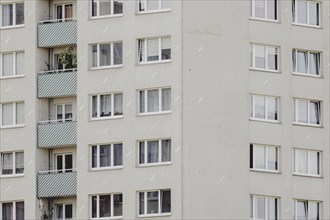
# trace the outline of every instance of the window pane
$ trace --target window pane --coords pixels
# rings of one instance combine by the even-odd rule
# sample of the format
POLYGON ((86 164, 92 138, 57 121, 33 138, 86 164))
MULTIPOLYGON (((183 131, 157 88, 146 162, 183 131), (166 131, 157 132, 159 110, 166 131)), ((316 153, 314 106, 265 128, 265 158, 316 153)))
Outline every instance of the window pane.
POLYGON ((303 150, 295 150, 295 166, 296 164, 295 170, 296 172, 301 173, 307 174, 308 170, 307 169, 307 151, 303 150))
POLYGON ((278 105, 277 107, 278 103, 277 104, 278 99, 277 98, 267 97, 268 110, 267 115, 267 119, 272 120, 278 120, 278 111, 277 113, 278 105))
POLYGON ((16 25, 24 24, 24 4, 22 3, 16 3, 16 25))
POLYGON ((97 9, 98 11, 97 4, 97 0, 92 0, 92 16, 97 16, 97 9))
POLYGON ((157 191, 153 191, 155 192, 147 192, 147 214, 154 214, 159 213, 158 207, 159 199, 159 192, 157 191))
POLYGON ((15 155, 16 156, 15 161, 15 165, 16 171, 15 169, 16 174, 19 174, 24 173, 24 153, 22 152, 16 152, 15 155))
POLYGON ((2 171, 2 175, 14 174, 13 173, 13 153, 3 153, 2 156, 2 165, 1 163, 2 171))
POLYGON ((122 210, 123 198, 122 194, 117 194, 113 196, 114 198, 114 214, 112 215, 117 216, 122 216, 122 210))
POLYGON ((119 94, 114 94, 114 115, 123 115, 123 94, 121 93, 117 93, 119 94))
POLYGON ((98 66, 97 57, 98 52, 97 51, 97 45, 93 45, 92 48, 92 59, 93 63, 92 61, 92 67, 97 67, 98 66))
POLYGON ((123 46, 122 42, 117 42, 119 43, 113 43, 114 57, 114 65, 118 65, 122 64, 123 50, 123 46))
POLYGON ((24 103, 16 103, 16 124, 24 124, 24 103))
POLYGON ((308 210, 308 206, 307 208, 308 203, 305 201, 297 201, 297 219, 300 220, 307 220, 308 216, 307 212, 308 210))
POLYGON ((268 155, 268 162, 267 160, 268 165, 268 169, 271 170, 278 170, 278 149, 275 147, 267 147, 268 155))
POLYGON ((171 161, 171 140, 162 140, 162 162, 166 162, 171 161))
POLYGON ((123 163, 123 151, 122 144, 114 144, 114 166, 121 166, 123 163))
POLYGON ((265 18, 265 0, 254 0, 255 10, 255 17, 261 18, 265 18))
POLYGON ((145 145, 144 143, 146 142, 139 142, 139 162, 140 164, 144 164, 145 162, 145 145))
POLYGON ((266 169, 265 162, 265 147, 261 146, 254 146, 254 153, 253 155, 255 167, 253 168, 260 169, 266 169))
POLYGON ((140 91, 139 94, 139 107, 140 113, 144 113, 145 111, 145 91, 140 91))
POLYGON ((13 117, 13 104, 11 103, 7 104, 2 104, 2 125, 4 126, 8 125, 12 125, 14 124, 13 117))
POLYGON ((157 141, 149 141, 147 142, 148 152, 148 163, 155 163, 159 162, 159 142, 157 141))
POLYGON ((297 122, 302 123, 308 123, 308 102, 303 100, 297 100, 298 112, 297 110, 298 114, 298 118, 297 122))
POLYGON ((92 116, 93 118, 98 117, 97 112, 97 96, 92 96, 92 116))
POLYGON ((303 73, 307 73, 307 52, 303 52, 297 51, 296 59, 297 65, 297 72, 303 73))
POLYGON ((67 4, 69 5, 65 5, 65 19, 71 20, 72 19, 68 19, 71 18, 73 17, 73 8, 72 4, 67 4))
POLYGON ((145 52, 145 48, 146 40, 144 39, 140 39, 138 42, 139 58, 139 62, 141 62, 146 61, 145 52))
POLYGON ((277 70, 278 68, 278 63, 277 65, 278 57, 278 48, 274 47, 272 47, 268 46, 267 49, 267 60, 268 58, 267 65, 267 69, 273 70, 277 70))
POLYGON ((254 216, 258 219, 265 219, 266 215, 265 210, 266 206, 265 205, 265 198, 263 197, 255 197, 255 212, 256 216, 254 216))
POLYGON ((13 203, 11 202, 9 203, 2 203, 2 219, 13 219, 13 203))
MULTIPOLYGON (((65 107, 65 119, 71 119, 72 119, 73 115, 72 117, 72 104, 66 104, 65 107)), ((69 120, 65 120, 67 121, 69 120)))
POLYGON ((107 66, 111 65, 111 49, 110 44, 101 44, 100 47, 100 66, 107 66))
POLYGON ((309 6, 309 24, 314 25, 319 25, 319 3, 310 1, 308 2, 309 6))
POLYGON ((106 167, 111 165, 111 149, 110 145, 100 145, 100 167, 106 167))
POLYGON ((66 204, 65 207, 65 218, 68 219, 72 219, 72 210, 73 212, 72 208, 72 204, 66 204))
POLYGON ((148 90, 147 92, 147 96, 148 112, 158 112, 159 110, 159 90, 157 89, 155 90, 148 90))
POLYGON ((159 1, 161 0, 146 0, 147 6, 148 11, 153 10, 158 10, 159 8, 159 1))
POLYGON ((24 53, 22 52, 17 52, 16 55, 16 75, 23 75, 24 73, 24 53))
POLYGON ((313 124, 320 124, 320 115, 319 102, 310 102, 310 123, 313 124))
POLYGON ((159 60, 159 39, 157 38, 153 39, 147 39, 147 61, 154 61, 159 60))
POLYGON ((268 197, 268 220, 275 220, 279 219, 277 217, 277 199, 275 198, 268 197))
POLYGON ((6 54, 2 54, 2 75, 5 76, 9 76, 14 75, 13 64, 13 53, 10 53, 6 54))
POLYGON ((265 69, 265 46, 258 45, 254 45, 255 64, 255 67, 258 68, 265 69))
POLYGON ((98 167, 97 166, 97 146, 92 146, 92 168, 98 167))
POLYGON ((94 218, 98 217, 97 214, 97 196, 92 196, 92 218, 94 218))
POLYGON ((171 89, 167 88, 168 89, 162 89, 162 111, 167 111, 171 110, 171 89))
POLYGON ((254 100, 255 114, 255 118, 265 119, 265 97, 258 96, 254 96, 254 100))
POLYGON ((99 198, 100 202, 99 200, 99 210, 100 216, 98 217, 110 217, 111 215, 111 199, 110 195, 100 195, 99 198))
POLYGON ((164 191, 161 191, 161 213, 167 213, 171 212, 171 192, 168 190, 164 191))
POLYGON ((110 15, 111 11, 111 0, 99 0, 100 4, 99 11, 100 9, 100 16, 106 15, 110 15))
POLYGON ((309 56, 309 72, 310 74, 319 75, 320 63, 320 58, 319 53, 310 53, 309 56))
POLYGON ((111 95, 100 95, 100 117, 102 117, 111 116, 111 95))
POLYGON ((116 1, 114 0, 114 14, 122 14, 123 12, 123 3, 120 1, 116 1))
POLYGON ((145 205, 144 196, 145 193, 144 192, 140 192, 139 195, 139 214, 145 214, 144 209, 145 206, 143 205, 145 205))
POLYGON ((308 167, 309 171, 308 173, 313 175, 317 175, 321 174, 319 172, 319 152, 315 151, 309 151, 308 156, 309 157, 308 160, 308 167))
POLYGON ((56 205, 56 215, 57 219, 63 219, 63 204, 60 204, 56 205))
POLYGON ((317 202, 311 202, 310 200, 309 205, 310 211, 309 209, 310 215, 310 220, 317 220, 321 219, 319 217, 319 203, 317 202))
POLYGON ((297 21, 298 23, 307 24, 307 2, 305 1, 295 1, 297 8, 297 14, 296 12, 297 17, 297 21))
POLYGON ((166 38, 161 38, 161 46, 162 60, 166 60, 171 59, 171 41, 170 37, 164 37, 166 38))
POLYGON ((2 26, 8 26, 13 25, 13 4, 10 4, 6 5, 2 5, 2 26))
POLYGON ((56 158, 56 170, 62 170, 63 168, 63 155, 57 155, 56 158))
POLYGON ((267 2, 267 17, 268 19, 277 20, 277 0, 269 0, 265 1, 267 2))

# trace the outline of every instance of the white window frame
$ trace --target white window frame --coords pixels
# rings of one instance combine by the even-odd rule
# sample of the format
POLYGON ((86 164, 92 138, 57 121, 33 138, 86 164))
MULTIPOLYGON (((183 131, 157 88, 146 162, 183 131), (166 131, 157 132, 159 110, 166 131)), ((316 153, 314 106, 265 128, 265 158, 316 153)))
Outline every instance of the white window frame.
POLYGON ((58 3, 54 4, 54 11, 53 9, 54 14, 53 17, 56 18, 57 21, 63 22, 72 20, 74 18, 74 14, 73 13, 74 13, 73 2, 67 2, 63 3, 58 3), (68 6, 66 5, 70 5, 72 6, 72 17, 70 18, 65 18, 65 6, 68 6), (62 15, 63 17, 59 19, 57 17, 57 6, 61 6, 62 8, 62 13, 63 13, 62 15))
POLYGON ((293 71, 293 74, 298 75, 300 75, 312 77, 316 77, 320 78, 321 77, 322 69, 322 61, 321 52, 317 51, 313 51, 300 49, 293 49, 293 57, 294 55, 293 66, 295 67, 293 71), (300 52, 307 53, 307 73, 299 72, 297 70, 298 66, 297 65, 297 53, 300 52), (315 53, 318 54, 319 58, 319 70, 318 74, 314 74, 310 73, 310 55, 311 53, 315 53))
POLYGON ((25 167, 24 164, 24 151, 11 151, 7 152, 1 152, 0 155, 0 177, 9 177, 14 176, 16 177, 20 176, 24 176, 25 167), (12 154, 13 159, 12 170, 13 168, 13 173, 11 174, 4 174, 2 173, 3 167, 2 168, 3 160, 2 162, 3 157, 3 154, 12 154), (23 173, 16 173, 16 153, 23 153, 23 173))
POLYGON ((55 218, 56 220, 60 220, 58 217, 57 219, 57 213, 58 215, 57 208, 59 206, 63 206, 62 209, 63 213, 62 214, 63 218, 60 219, 62 220, 73 219, 74 219, 74 207, 72 203, 58 203, 56 204, 55 205, 55 218), (66 207, 67 205, 71 205, 72 207, 72 218, 66 218, 65 215, 66 211, 66 207))
POLYGON ((280 219, 279 214, 279 202, 280 198, 275 196, 256 195, 255 195, 251 195, 251 211, 252 211, 251 215, 251 219, 259 219, 257 218, 256 217, 256 204, 255 199, 258 198, 264 198, 265 200, 265 211, 264 209, 265 215, 265 220, 268 220, 269 199, 275 199, 276 201, 276 207, 277 205, 276 213, 277 219, 280 219))
POLYGON ((147 190, 139 191, 137 192, 138 204, 138 217, 147 217, 166 216, 170 216, 172 211, 172 190, 170 189, 161 189, 157 190, 147 190), (148 202, 147 195, 148 192, 158 192, 158 198, 157 196, 158 204, 158 213, 154 213, 150 214, 147 213, 148 206, 147 205, 148 202), (170 191, 171 199, 171 212, 162 212, 161 201, 161 195, 162 191, 170 191), (144 213, 146 214, 140 214, 140 193, 144 193, 144 213))
POLYGON ((162 114, 171 113, 172 105, 172 91, 170 87, 161 87, 163 88, 158 88, 142 89, 138 90, 138 115, 153 115, 162 114), (147 99, 148 91, 152 91, 150 90, 158 90, 159 92, 159 111, 152 112, 148 112, 148 103, 147 99), (165 89, 170 89, 170 110, 162 111, 162 90, 165 89), (145 101, 144 106, 145 112, 140 112, 140 101, 141 103, 140 96, 140 92, 143 91, 144 91, 144 99, 145 101))
POLYGON ((65 122, 72 121, 74 119, 73 114, 73 104, 71 103, 59 103, 54 105, 55 117, 58 122, 65 122), (69 105, 71 105, 71 107, 72 113, 71 111, 72 117, 70 118, 65 118, 65 107, 69 105), (60 106, 62 107, 62 119, 57 119, 57 107, 60 106))
MULTIPOLYGON (((116 0, 112 0, 110 0, 111 7, 110 10, 111 8, 110 14, 106 15, 100 15, 100 0, 91 0, 90 3, 90 15, 91 19, 105 18, 110 17, 116 17, 123 16, 123 11, 122 13, 118 14, 114 14, 114 3, 116 0), (97 15, 93 16, 93 1, 95 1, 97 5, 97 15)), ((123 1, 121 0, 117 0, 122 3, 123 5, 123 1)), ((123 10, 124 12, 124 4, 123 6, 123 10)))
MULTIPOLYGON (((0 203, 1 205, 0 209, 3 210, 3 204, 6 203, 12 203, 12 216, 14 220, 16 220, 16 211, 17 213, 16 207, 16 203, 24 202, 23 203, 23 210, 25 213, 25 204, 24 200, 21 200, 17 201, 4 201, 0 203)), ((24 216, 25 218, 25 214, 24 212, 24 216)), ((2 216, 0 216, 1 218, 2 220, 2 216)), ((3 213, 2 214, 3 216, 3 213)))
POLYGON ((294 199, 294 208, 295 212, 294 217, 295 220, 299 220, 298 217, 298 210, 297 206, 298 202, 307 202, 307 212, 308 210, 307 216, 307 220, 312 220, 310 214, 311 213, 310 210, 311 210, 310 203, 317 203, 318 209, 318 213, 319 219, 322 219, 321 212, 322 214, 321 209, 322 208, 321 205, 322 205, 321 201, 310 200, 300 199, 294 199))
POLYGON ((250 46, 251 53, 250 53, 252 57, 250 59, 252 60, 250 61, 252 65, 250 68, 252 70, 258 70, 270 72, 279 72, 280 66, 280 62, 279 64, 280 58, 280 47, 278 46, 261 44, 253 43, 251 43, 250 46), (265 48, 265 55, 264 53, 265 59, 265 68, 259 68, 254 66, 256 66, 255 62, 256 58, 256 55, 255 46, 261 46, 265 48), (277 54, 277 69, 270 69, 266 66, 268 66, 268 50, 269 48, 273 48, 276 50, 277 54))
POLYGON ((294 170, 293 174, 296 175, 306 176, 321 177, 322 171, 322 151, 316 150, 310 150, 298 148, 294 148, 294 170), (301 173, 297 171, 298 167, 297 160, 297 151, 302 151, 307 152, 307 162, 306 160, 307 168, 307 173, 301 173), (312 152, 320 154, 317 162, 318 163, 317 165, 319 169, 319 174, 314 174, 310 173, 310 153, 312 153, 312 152))
POLYGON ((137 162, 138 160, 138 166, 142 167, 147 166, 166 165, 168 165, 172 163, 172 142, 171 138, 163 138, 161 139, 154 139, 144 140, 140 140, 137 142, 138 148, 137 153, 138 151, 138 157, 137 162), (148 142, 150 141, 158 141, 158 162, 150 163, 148 163, 148 142), (170 142, 170 161, 168 161, 162 162, 162 141, 166 141, 164 140, 169 140, 170 142), (140 143, 143 142, 144 144, 144 163, 140 163, 140 143))
POLYGON ((317 127, 321 127, 322 125, 322 101, 318 100, 311 100, 298 98, 294 98, 295 115, 293 124, 299 125, 303 125, 317 127), (307 101, 308 105, 307 106, 308 122, 306 123, 299 122, 298 109, 298 101, 307 101), (310 102, 316 102, 318 103, 319 115, 319 124, 314 124, 310 123, 310 113, 311 115, 310 108, 310 102))
POLYGON ((17 102, 12 102, 0 103, 0 128, 7 128, 20 127, 24 127, 25 125, 25 102, 23 101, 15 101, 17 102), (5 104, 12 104, 13 106, 13 124, 11 125, 2 125, 2 105, 4 105, 5 104), (17 124, 16 111, 17 113, 17 103, 23 103, 24 107, 24 123, 22 124, 17 124))
POLYGON ((170 1, 168 0, 158 0, 158 9, 150 10, 148 9, 147 4, 147 0, 137 0, 137 13, 141 14, 152 13, 160 12, 171 11, 171 8, 168 8, 164 7, 163 9, 163 2, 166 1, 170 1), (146 10, 140 10, 140 5, 144 5, 144 9, 146 10))
MULTIPOLYGON (((90 95, 90 108, 91 112, 90 110, 90 120, 103 120, 108 119, 123 118, 124 113, 123 113, 120 115, 114 115, 114 106, 115 108, 114 101, 114 95, 118 94, 122 94, 122 98, 124 99, 123 94, 122 92, 113 92, 113 93, 95 94, 90 95), (111 95, 111 116, 101 117, 100 106, 101 98, 100 100, 101 95, 111 95), (93 96, 97 96, 97 117, 93 117, 93 96)), ((122 109, 124 106, 124 104, 122 104, 122 109)), ((124 112, 124 109, 121 110, 124 112)))
POLYGON ((276 13, 275 15, 276 19, 271 19, 267 18, 268 14, 267 11, 268 13, 268 0, 264 0, 265 4, 265 16, 264 18, 260 17, 257 17, 255 14, 255 1, 257 0, 251 0, 251 14, 250 18, 256 20, 261 20, 273 22, 278 22, 278 9, 279 1, 276 1, 276 9, 273 9, 277 12, 276 13))
MULTIPOLYGON (((23 53, 24 58, 25 56, 25 55, 24 51, 14 51, 12 52, 1 52, 0 55, 0 79, 12 78, 21 77, 25 76, 25 74, 17 74, 17 53, 23 53), (8 76, 3 76, 3 55, 6 54, 12 54, 13 56, 13 74, 8 76)), ((24 62, 23 65, 23 69, 25 69, 24 66, 24 62)))
MULTIPOLYGON (((250 154, 253 153, 252 158, 253 158, 252 162, 250 161, 250 170, 257 171, 267 172, 274 173, 279 173, 280 171, 280 147, 278 146, 270 145, 256 144, 252 144, 251 142, 250 147, 250 154), (264 149, 264 155, 265 169, 257 168, 255 168, 255 152, 254 147, 263 147, 264 149), (276 170, 270 169, 268 167, 268 149, 271 148, 275 148, 276 150, 277 164, 277 168, 276 170), (251 149, 252 147, 252 151, 251 153, 251 149), (251 165, 253 166, 251 169, 251 165)), ((250 160, 251 160, 251 154, 250 156, 250 160)))
POLYGON ((56 170, 58 173, 63 172, 63 173, 68 172, 73 172, 74 170, 74 160, 73 153, 69 152, 67 153, 56 153, 54 156, 54 166, 56 169, 56 170), (71 164, 72 168, 70 169, 66 169, 65 165, 66 163, 66 157, 65 157, 66 155, 70 155, 73 157, 71 157, 72 159, 71 164), (62 158, 62 169, 58 169, 57 157, 58 157, 61 156, 62 158))
MULTIPOLYGON (((123 195, 122 193, 110 193, 108 194, 100 194, 90 195, 90 218, 93 219, 122 219, 123 217, 123 215, 119 216, 114 216, 114 195, 122 195, 122 204, 124 200, 123 195), (110 194, 111 205, 110 209, 111 215, 110 217, 100 217, 100 212, 99 214, 100 206, 100 196, 109 196, 110 194), (95 196, 97 197, 96 214, 97 217, 93 218, 92 201, 93 196, 95 196)), ((122 214, 124 210, 123 204, 122 207, 122 214)))
POLYGON ((170 42, 172 41, 171 36, 161 36, 159 37, 154 37, 142 38, 138 39, 137 45, 138 51, 137 49, 138 55, 138 63, 141 64, 147 64, 160 63, 164 63, 171 62, 172 56, 172 46, 169 48, 171 52, 170 53, 171 58, 169 59, 162 59, 162 43, 161 43, 163 38, 170 38, 170 42), (150 61, 147 60, 148 54, 147 55, 148 48, 147 44, 148 45, 147 41, 149 40, 153 40, 154 39, 158 39, 158 60, 150 61), (143 48, 143 52, 144 50, 145 54, 142 61, 140 61, 141 54, 140 49, 140 44, 142 44, 141 41, 144 41, 143 48))
MULTIPOLYGON (((124 52, 123 49, 123 41, 113 41, 115 42, 110 42, 100 43, 90 44, 91 50, 91 70, 103 69, 110 68, 115 68, 122 67, 123 65, 123 56, 122 59, 122 64, 114 64, 114 44, 117 43, 122 43, 122 52, 124 52), (111 55, 110 65, 102 66, 100 66, 100 45, 104 45, 105 44, 109 44, 110 46, 110 57, 111 55), (93 46, 96 45, 97 47, 97 54, 96 58, 97 64, 94 68, 93 63, 93 46)), ((124 56, 124 54, 121 55, 124 56)))
POLYGON ((279 123, 280 121, 280 97, 273 96, 261 95, 255 94, 251 94, 251 110, 250 119, 256 121, 263 121, 268 122, 279 123), (256 118, 255 115, 255 98, 256 96, 263 97, 265 100, 265 117, 264 119, 260 118, 256 118), (277 104, 277 120, 268 119, 268 98, 273 98, 276 100, 277 104))
POLYGON ((114 158, 115 154, 114 153, 114 145, 117 144, 121 144, 122 146, 122 152, 123 154, 123 143, 121 142, 116 142, 114 143, 110 143, 98 144, 90 145, 90 169, 91 171, 106 170, 115 169, 119 169, 123 168, 123 163, 124 158, 122 154, 122 164, 122 165, 114 165, 114 158), (106 166, 102 167, 100 165, 100 146, 102 145, 110 145, 110 152, 111 150, 110 159, 110 166, 106 166), (96 167, 93 167, 92 163, 93 157, 93 151, 92 149, 94 146, 97 147, 97 158, 96 167))
POLYGON ((8 2, 8 3, 6 2, 0 3, 0 9, 1 13, 0 20, 0 29, 17 28, 26 26, 25 25, 25 6, 24 1, 20 1, 16 2, 8 2), (2 6, 4 5, 13 5, 13 25, 3 26, 2 23, 2 6), (24 22, 23 24, 18 24, 17 26, 16 21, 16 4, 23 4, 24 22))
POLYGON ((322 13, 321 2, 313 0, 292 0, 292 4, 294 4, 294 13, 292 13, 293 17, 293 22, 291 22, 295 25, 307 26, 314 27, 321 27, 321 21, 322 13), (319 8, 319 16, 318 21, 319 19, 319 25, 316 25, 310 24, 309 17, 309 11, 310 9, 309 4, 310 2, 317 3, 319 8), (306 13, 307 13, 306 17, 307 23, 300 23, 298 22, 298 18, 297 14, 299 13, 297 10, 297 1, 299 1, 306 2, 307 6, 306 4, 307 9, 306 13))

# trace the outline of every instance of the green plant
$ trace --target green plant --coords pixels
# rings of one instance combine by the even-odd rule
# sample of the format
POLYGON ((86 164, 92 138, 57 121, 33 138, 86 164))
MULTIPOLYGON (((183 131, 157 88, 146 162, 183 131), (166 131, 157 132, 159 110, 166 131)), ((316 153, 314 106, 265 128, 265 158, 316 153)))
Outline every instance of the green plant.
POLYGON ((76 51, 72 48, 74 47, 65 47, 67 48, 63 49, 59 55, 59 61, 64 67, 64 68, 68 69, 73 68, 77 68, 77 56, 76 51))

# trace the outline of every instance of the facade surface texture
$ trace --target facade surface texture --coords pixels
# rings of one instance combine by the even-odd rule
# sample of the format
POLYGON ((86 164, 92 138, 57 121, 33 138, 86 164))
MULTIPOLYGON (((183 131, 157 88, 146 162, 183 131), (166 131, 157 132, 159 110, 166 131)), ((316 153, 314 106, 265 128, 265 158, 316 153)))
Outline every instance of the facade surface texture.
POLYGON ((64 0, 0 0, 0 219, 182 219, 330 219, 329 146, 329 25, 330 3, 324 0, 291 0, 287 1, 265 0, 210 1, 160 0, 64 0))

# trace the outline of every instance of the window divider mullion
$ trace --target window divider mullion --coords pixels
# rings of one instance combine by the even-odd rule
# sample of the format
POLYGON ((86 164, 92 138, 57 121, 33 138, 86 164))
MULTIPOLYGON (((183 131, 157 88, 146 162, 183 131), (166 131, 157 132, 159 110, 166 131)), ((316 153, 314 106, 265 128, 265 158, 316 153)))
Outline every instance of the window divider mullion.
POLYGON ((158 155, 158 159, 159 157, 158 162, 161 163, 162 161, 162 145, 160 144, 162 144, 161 140, 158 140, 158 152, 159 150, 158 155))
POLYGON ((16 104, 18 103, 14 102, 13 103, 13 125, 16 125, 17 124, 16 120, 16 116, 17 106, 16 104))
POLYGON ((268 97, 264 97, 265 111, 265 119, 268 120, 268 97))
POLYGON ((162 89, 159 89, 159 98, 158 96, 159 102, 159 112, 163 111, 162 110, 162 97, 161 99, 162 95, 162 89))
POLYGON ((16 66, 17 58, 16 60, 17 53, 15 52, 13 52, 13 70, 12 75, 14 76, 18 74, 16 74, 17 72, 16 66))
POLYGON ((268 19, 268 11, 267 8, 268 10, 268 6, 267 2, 269 1, 265 0, 264 0, 265 10, 265 19, 268 19))
POLYGON ((100 216, 100 211, 99 213, 100 205, 100 197, 99 199, 100 195, 97 195, 96 199, 97 199, 96 203, 97 201, 96 209, 97 207, 97 212, 96 215, 97 213, 97 218, 101 217, 100 216))
POLYGON ((310 2, 308 1, 306 1, 306 9, 307 15, 306 16, 307 22, 306 20, 307 24, 310 24, 310 18, 309 14, 310 8, 309 9, 310 5, 310 2))
POLYGON ((110 205, 110 217, 113 217, 114 215, 113 211, 114 213, 114 194, 110 194, 110 202, 111 200, 110 205))
POLYGON ((97 118, 100 118, 100 114, 101 108, 100 109, 101 105, 101 102, 100 95, 97 95, 97 118))
POLYGON ((162 213, 161 212, 161 190, 158 190, 158 214, 162 213))
POLYGON ((269 206, 268 201, 269 200, 268 197, 264 197, 265 207, 265 219, 268 219, 268 204, 269 206))
POLYGON ((111 8, 110 15, 113 15, 114 13, 114 0, 110 0, 110 6, 111 8))
POLYGON ((265 169, 268 170, 268 146, 264 146, 265 151, 264 149, 265 155, 264 154, 265 157, 265 169))
POLYGON ((101 167, 100 164, 100 155, 101 157, 100 152, 100 145, 97 145, 97 150, 96 155, 97 153, 96 157, 97 155, 97 167, 100 168, 101 167))
POLYGON ((12 164, 13 162, 12 166, 13 170, 13 174, 16 174, 16 169, 15 165, 16 159, 16 152, 13 152, 13 157, 12 164))
POLYGON ((161 10, 162 8, 162 0, 158 0, 158 10, 161 10))
POLYGON ((268 46, 264 46, 265 50, 264 57, 265 55, 265 63, 264 66, 265 64, 265 69, 269 70, 268 69, 268 49, 269 47, 268 46))
POLYGON ((159 37, 158 40, 158 57, 159 55, 158 60, 159 61, 163 60, 162 59, 161 54, 162 56, 161 46, 162 48, 161 41, 161 37, 159 37))
POLYGON ((307 123, 310 124, 310 102, 308 99, 307 104, 307 114, 308 118, 307 119, 307 123))
POLYGON ((255 46, 256 45, 252 44, 252 62, 253 68, 256 68, 256 64, 255 66, 256 60, 255 62, 256 58, 256 53, 255 46))
POLYGON ((16 26, 16 3, 13 3, 13 26, 16 26))
POLYGON ((114 165, 114 144, 110 144, 110 154, 111 152, 110 159, 110 166, 113 167, 114 165))
POLYGON ((145 51, 144 49, 145 53, 144 51, 145 57, 144 55, 144 60, 142 59, 145 63, 146 62, 148 61, 148 50, 147 52, 148 48, 148 43, 147 45, 148 39, 145 39, 144 42, 144 47, 145 51))
POLYGON ((252 117, 255 118, 255 95, 252 95, 252 117))
POLYGON ((251 3, 251 15, 254 19, 255 17, 255 0, 252 0, 251 3))
POLYGON ((147 153, 148 155, 147 148, 147 141, 144 141, 144 164, 147 164, 148 163, 147 158, 147 153))
POLYGON ((307 74, 310 74, 310 51, 307 51, 307 74))
POLYGON ((97 67, 100 67, 100 51, 101 53, 100 48, 100 44, 97 44, 97 67))
POLYGON ((147 192, 144 192, 144 214, 147 214, 147 203, 148 205, 147 198, 147 192))
POLYGON ((113 66, 114 64, 114 47, 113 49, 114 45, 113 43, 110 43, 110 59, 111 57, 110 61, 110 65, 113 66))
POLYGON ((145 98, 145 103, 144 101, 145 109, 145 113, 148 113, 148 107, 147 109, 148 105, 148 101, 147 97, 148 95, 147 94, 149 90, 145 90, 144 94, 145 98))
POLYGON ((114 93, 112 93, 110 97, 111 101, 110 106, 111 115, 109 116, 112 117, 114 116, 114 93))

